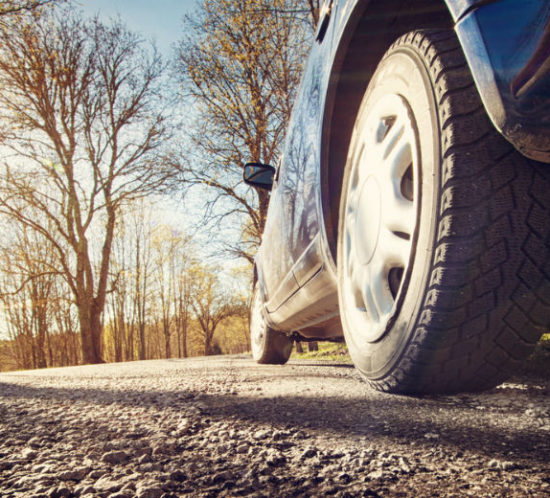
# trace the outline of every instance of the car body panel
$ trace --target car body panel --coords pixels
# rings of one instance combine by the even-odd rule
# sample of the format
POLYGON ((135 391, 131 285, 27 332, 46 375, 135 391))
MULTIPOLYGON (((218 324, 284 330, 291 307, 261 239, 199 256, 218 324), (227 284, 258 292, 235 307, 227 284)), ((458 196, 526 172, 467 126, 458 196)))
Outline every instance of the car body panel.
POLYGON ((477 86, 487 111, 497 129, 521 152, 527 156, 540 161, 550 162, 550 3, 544 0, 502 0, 471 11, 460 20, 455 28, 460 40, 477 86))
MULTIPOLYGON (((256 260, 257 273, 266 302, 266 318, 271 327, 289 332, 298 331, 307 337, 334 338, 342 331, 333 325, 338 313, 337 284, 333 249, 330 245, 323 208, 323 190, 320 164, 326 158, 327 130, 333 125, 331 115, 338 102, 331 101, 350 38, 362 15, 374 15, 367 10, 375 1, 363 0, 334 1, 323 4, 330 9, 322 30, 317 33, 303 77, 287 132, 284 151, 272 193, 262 244, 256 260), (332 324, 323 332, 324 322, 332 324)), ((488 113, 495 125, 518 150, 533 157, 550 159, 539 152, 545 148, 548 132, 546 103, 540 111, 532 103, 542 101, 548 94, 544 90, 549 79, 544 71, 537 74, 538 80, 519 94, 513 84, 541 45, 545 44, 550 8, 545 0, 445 0, 451 20, 458 23, 455 27, 488 113), (491 20, 497 19, 507 31, 503 35, 491 20), (508 64, 512 51, 515 63, 508 64), (503 42, 509 32, 511 41, 503 42), (541 135, 540 127, 546 128, 541 135)), ((344 165, 327 164, 328 169, 344 165)))
MULTIPOLYGON (((318 193, 319 173, 321 121, 319 117, 322 113, 331 67, 322 57, 327 46, 332 46, 334 33, 334 18, 339 10, 333 8, 330 13, 331 19, 321 43, 317 42, 313 46, 297 97, 295 102, 307 102, 306 106, 296 104, 288 128, 283 156, 272 192, 263 239, 262 247, 256 261, 258 266, 270 268, 263 278, 267 300, 268 320, 272 325, 286 322, 288 311, 292 306, 280 309, 284 301, 290 297, 317 274, 317 281, 322 280, 325 269, 323 263, 324 257, 319 234, 323 232, 320 199, 318 193)), ((331 274, 327 279, 334 286, 334 279, 331 274)))

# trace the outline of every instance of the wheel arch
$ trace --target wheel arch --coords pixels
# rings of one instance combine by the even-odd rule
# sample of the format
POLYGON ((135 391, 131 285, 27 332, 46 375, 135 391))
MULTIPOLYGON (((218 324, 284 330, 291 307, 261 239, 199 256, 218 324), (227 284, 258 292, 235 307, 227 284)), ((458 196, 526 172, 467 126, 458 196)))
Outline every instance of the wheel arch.
POLYGON ((337 50, 328 88, 322 132, 320 176, 323 219, 329 248, 334 262, 336 261, 338 218, 342 181, 349 143, 356 115, 366 88, 382 56, 398 37, 414 29, 425 28, 453 28, 453 19, 444 0, 360 0, 351 14, 347 29, 342 36, 337 50))

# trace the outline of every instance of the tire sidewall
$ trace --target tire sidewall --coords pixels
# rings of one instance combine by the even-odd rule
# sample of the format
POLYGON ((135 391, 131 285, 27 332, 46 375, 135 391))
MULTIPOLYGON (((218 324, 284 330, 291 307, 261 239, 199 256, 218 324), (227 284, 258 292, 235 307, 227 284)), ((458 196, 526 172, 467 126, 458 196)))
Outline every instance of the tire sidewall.
POLYGON ((436 100, 430 76, 422 57, 413 47, 400 46, 388 52, 379 65, 371 81, 361 104, 350 144, 351 151, 360 131, 357 127, 376 102, 386 94, 397 94, 407 102, 417 127, 419 199, 417 206, 417 220, 409 263, 397 301, 395 311, 383 336, 375 342, 362 341, 351 329, 347 319, 342 298, 343 274, 343 246, 344 220, 342 214, 345 210, 352 166, 349 153, 345 169, 339 219, 338 254, 338 281, 340 309, 344 333, 350 354, 355 365, 369 380, 381 380, 400 366, 402 358, 418 330, 417 322, 422 312, 422 306, 428 288, 438 221, 441 152, 439 122, 436 100))
POLYGON ((249 326, 250 330, 252 355, 254 360, 258 363, 263 364, 283 364, 287 362, 291 354, 293 343, 291 339, 282 332, 272 329, 268 324, 263 314, 264 300, 258 284, 256 283, 253 291, 249 326))
POLYGON ((252 356, 254 360, 258 362, 263 358, 266 349, 267 331, 267 324, 264 317, 260 322, 257 313, 262 313, 256 308, 262 306, 263 303, 260 290, 257 282, 254 286, 251 303, 251 308, 249 324, 252 356), (262 334, 262 337, 259 341, 257 335, 262 334))

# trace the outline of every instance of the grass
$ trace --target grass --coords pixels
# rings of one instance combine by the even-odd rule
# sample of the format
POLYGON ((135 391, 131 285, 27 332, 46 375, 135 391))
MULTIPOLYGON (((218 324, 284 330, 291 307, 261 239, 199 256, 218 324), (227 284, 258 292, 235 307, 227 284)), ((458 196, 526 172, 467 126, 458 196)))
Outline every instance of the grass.
MULTIPOLYGON (((295 348, 290 358, 297 359, 305 359, 323 361, 337 361, 351 364, 352 362, 347 350, 345 343, 318 342, 319 351, 308 351, 307 343, 302 343, 304 353, 297 353, 295 348)), ((550 377, 550 333, 547 333, 542 336, 533 353, 523 364, 521 368, 521 373, 532 374, 545 377, 550 377)))
POLYGON ((291 358, 294 359, 308 359, 332 361, 337 361, 351 364, 352 362, 345 343, 318 342, 318 351, 308 351, 308 343, 301 343, 304 350, 304 353, 297 353, 294 348, 291 358))
POLYGON ((546 378, 550 377, 550 333, 546 333, 540 339, 534 351, 529 358, 525 361, 523 367, 524 369, 524 373, 529 373, 545 377, 546 378))

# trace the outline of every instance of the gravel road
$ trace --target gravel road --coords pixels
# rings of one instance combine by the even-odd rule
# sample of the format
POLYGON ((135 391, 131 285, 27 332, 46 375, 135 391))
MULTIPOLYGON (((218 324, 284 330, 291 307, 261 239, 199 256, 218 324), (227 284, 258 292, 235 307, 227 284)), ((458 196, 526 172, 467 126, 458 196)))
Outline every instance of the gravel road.
POLYGON ((371 390, 348 365, 293 360, 284 367, 261 366, 242 356, 137 362, 0 374, 0 496, 89 497, 272 496, 550 496, 550 379, 516 379, 487 393, 417 398, 382 394, 371 390))

